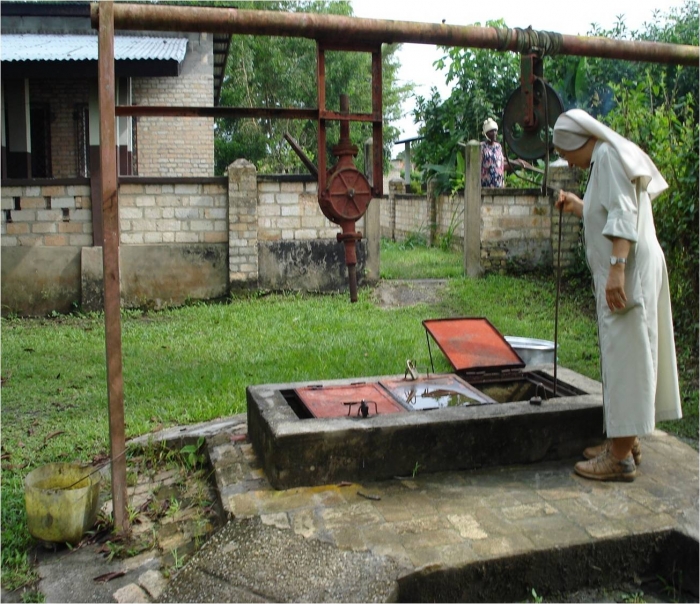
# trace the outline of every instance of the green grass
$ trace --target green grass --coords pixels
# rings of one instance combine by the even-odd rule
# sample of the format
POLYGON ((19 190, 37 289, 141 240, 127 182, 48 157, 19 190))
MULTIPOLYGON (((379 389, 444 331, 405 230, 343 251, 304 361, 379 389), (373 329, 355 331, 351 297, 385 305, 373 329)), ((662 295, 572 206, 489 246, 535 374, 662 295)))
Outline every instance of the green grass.
POLYGON ((464 276, 462 251, 446 251, 436 247, 427 247, 416 242, 416 238, 410 238, 405 242, 392 242, 383 238, 381 245, 380 277, 384 279, 430 279, 460 278, 464 276))
MULTIPOLYGON (((553 340, 554 328, 555 284, 552 278, 492 275, 475 281, 455 276, 453 269, 461 270, 461 255, 422 248, 403 250, 384 243, 381 262, 388 274, 402 278, 449 277, 446 296, 439 304, 382 310, 373 301, 372 292, 361 288, 357 304, 349 304, 346 294, 320 296, 289 294, 235 298, 224 304, 202 304, 157 312, 123 311, 122 318, 124 397, 127 437, 133 437, 168 426, 204 421, 245 411, 245 387, 256 384, 403 373, 406 358, 416 359, 421 372, 431 364, 421 320, 453 316, 485 316, 504 334, 553 340)), ((96 456, 108 454, 109 447, 103 316, 95 314, 37 319, 2 319, 2 580, 4 589, 13 589, 35 579, 28 555, 33 542, 27 531, 23 495, 23 478, 31 469, 55 461, 90 461, 96 456)), ((561 299, 559 330, 559 364, 599 380, 597 337, 590 292, 565 291, 561 299)), ((691 354, 687 372, 681 371, 686 419, 667 423, 662 428, 692 438, 697 448, 697 369, 693 374, 691 354)), ((451 370, 442 356, 433 348, 437 371, 451 370)))

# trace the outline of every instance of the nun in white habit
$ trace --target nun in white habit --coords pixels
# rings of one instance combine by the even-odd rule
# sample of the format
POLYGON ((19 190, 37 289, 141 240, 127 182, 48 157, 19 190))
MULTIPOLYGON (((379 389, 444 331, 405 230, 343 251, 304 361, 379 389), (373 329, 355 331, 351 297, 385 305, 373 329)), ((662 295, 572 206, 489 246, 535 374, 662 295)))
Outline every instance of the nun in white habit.
POLYGON ((606 440, 602 445, 584 450, 587 461, 576 464, 575 471, 584 477, 600 480, 634 480, 642 456, 638 437, 652 432, 657 421, 681 418, 681 408, 667 271, 664 255, 656 237, 651 201, 669 187, 651 160, 640 148, 581 110, 574 109, 560 115, 554 127, 553 142, 560 156, 571 165, 591 170, 583 201, 571 192, 561 191, 555 206, 583 218, 586 254, 595 291, 603 388, 606 440))

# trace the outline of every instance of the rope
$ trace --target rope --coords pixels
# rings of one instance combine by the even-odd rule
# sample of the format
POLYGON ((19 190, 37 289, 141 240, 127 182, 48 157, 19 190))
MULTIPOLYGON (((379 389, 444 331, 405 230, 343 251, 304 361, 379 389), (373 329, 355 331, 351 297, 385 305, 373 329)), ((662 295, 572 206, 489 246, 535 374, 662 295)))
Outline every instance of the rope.
POLYGON ((541 56, 554 56, 560 53, 563 43, 563 35, 558 33, 547 31, 537 31, 529 27, 527 29, 519 28, 497 28, 496 31, 498 43, 496 50, 501 51, 507 50, 513 38, 515 38, 516 47, 512 50, 521 54, 524 54, 536 49, 541 53, 541 56))
POLYGON ((66 490, 69 490, 79 483, 86 479, 90 477, 115 461, 126 454, 127 450, 126 447, 121 453, 112 459, 111 458, 102 464, 97 466, 95 469, 79 479, 67 487, 63 488, 66 490))

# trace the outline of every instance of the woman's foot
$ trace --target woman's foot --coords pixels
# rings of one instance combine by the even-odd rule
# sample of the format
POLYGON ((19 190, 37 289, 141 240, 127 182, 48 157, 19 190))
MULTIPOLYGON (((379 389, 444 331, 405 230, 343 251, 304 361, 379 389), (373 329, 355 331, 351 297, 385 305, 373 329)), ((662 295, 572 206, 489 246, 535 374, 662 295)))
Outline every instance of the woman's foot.
MULTIPOLYGON (((612 439, 608 439, 599 445, 586 448, 583 452, 583 456, 588 460, 596 458, 604 451, 609 451, 612 444, 612 439)), ((640 466, 642 456, 641 449, 641 445, 639 438, 635 437, 631 452, 634 460, 635 466, 640 466)))
POLYGON ((624 460, 618 460, 613 454, 610 447, 602 452, 599 456, 584 462, 578 462, 574 468, 576 473, 586 478, 603 481, 623 481, 630 482, 634 480, 636 476, 636 467, 631 453, 624 460))

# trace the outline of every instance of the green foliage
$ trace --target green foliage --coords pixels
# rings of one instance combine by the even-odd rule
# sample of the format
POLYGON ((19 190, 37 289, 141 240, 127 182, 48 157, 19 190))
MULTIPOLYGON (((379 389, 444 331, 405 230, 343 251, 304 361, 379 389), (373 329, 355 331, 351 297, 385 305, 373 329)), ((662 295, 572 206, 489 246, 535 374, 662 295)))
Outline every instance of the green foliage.
POLYGON ((638 592, 626 593, 622 594, 622 602, 627 603, 642 604, 646 602, 644 598, 644 591, 636 591, 638 592))
POLYGON ((445 233, 437 235, 437 242, 440 249, 444 251, 449 251, 453 249, 457 241, 456 235, 457 231, 457 227, 461 225, 461 220, 464 214, 464 206, 459 203, 454 206, 447 229, 446 229, 445 233))
MULTIPOLYGON (((617 106, 613 85, 624 80, 635 82, 644 79, 646 73, 650 74, 655 83, 662 85, 678 99, 684 99, 689 93, 692 98, 698 99, 698 87, 697 68, 677 66, 663 63, 651 64, 627 61, 570 56, 545 57, 545 75, 561 96, 566 108, 577 107, 585 110, 597 117, 606 114, 617 106)), ((611 30, 603 30, 594 24, 588 35, 617 39, 653 41, 691 45, 698 45, 698 5, 696 1, 688 0, 683 6, 671 8, 665 15, 658 10, 654 11, 651 21, 644 24, 642 31, 630 31, 621 16, 611 30)))
MULTIPOLYGON (((221 106, 255 107, 314 108, 318 106, 316 45, 314 40, 302 38, 234 35, 221 94, 221 106)), ((221 175, 234 160, 244 158, 254 163, 260 173, 308 172, 284 137, 288 131, 312 161, 317 164, 317 125, 315 121, 280 119, 227 119, 216 121, 215 152, 216 173, 221 175)), ((371 113, 371 54, 366 52, 327 51, 325 55, 326 69, 326 104, 328 109, 339 111, 340 94, 348 94, 351 112, 371 113)), ((398 136, 398 130, 388 123, 399 118, 401 104, 411 90, 412 85, 398 85, 397 78, 399 63, 396 54, 399 46, 384 44, 382 50, 383 105, 385 124, 383 132, 387 160, 392 143, 398 136)), ((352 16, 352 7, 348 1, 302 1, 278 0, 267 2, 246 1, 236 3, 238 8, 291 12, 322 13, 352 16)), ((372 135, 372 125, 368 123, 351 123, 351 138, 359 150, 356 163, 363 170, 364 155, 363 142, 372 135)), ((337 160, 329 151, 339 138, 339 122, 327 122, 327 165, 333 165, 337 160)))
MULTIPOLYGON (((432 89, 430 98, 416 97, 415 123, 420 123, 419 134, 424 138, 416 144, 414 157, 417 166, 425 166, 424 179, 436 178, 438 192, 454 191, 460 188, 459 175, 465 175, 458 163, 465 153, 459 143, 483 139, 482 128, 483 121, 489 117, 500 116, 510 95, 519 85, 519 58, 514 53, 500 53, 484 49, 440 47, 446 54, 434 64, 439 71, 447 68, 446 83, 454 85, 449 99, 442 100, 436 89, 432 89)), ((506 27, 504 20, 487 21, 486 26, 506 27)))
POLYGON ((544 601, 542 596, 538 595, 534 587, 531 590, 532 602, 537 603, 541 603, 544 601))
MULTIPOLYGON (((422 176, 420 172, 415 171, 411 170, 411 181, 407 193, 419 195, 424 193, 423 186, 421 180, 422 176)), ((405 170, 400 170, 400 177, 403 181, 405 178, 405 170)))
POLYGON ((191 470, 204 464, 204 456, 202 452, 202 449, 205 443, 204 437, 200 436, 195 444, 189 444, 182 447, 179 451, 179 456, 184 466, 191 470))

